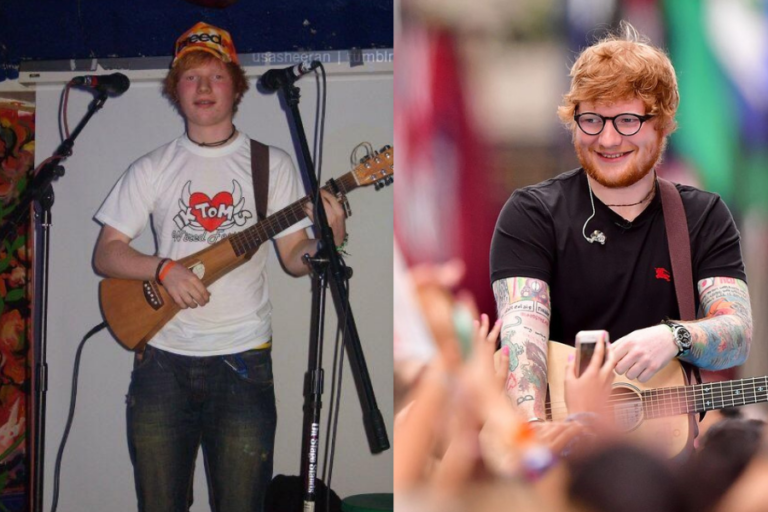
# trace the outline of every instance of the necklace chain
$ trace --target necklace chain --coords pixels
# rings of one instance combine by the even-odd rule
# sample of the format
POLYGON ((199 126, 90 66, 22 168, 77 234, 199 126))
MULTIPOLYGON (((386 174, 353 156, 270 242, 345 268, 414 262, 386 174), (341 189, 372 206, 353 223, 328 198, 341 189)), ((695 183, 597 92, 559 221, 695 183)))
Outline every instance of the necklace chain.
POLYGON ((654 181, 653 185, 646 196, 641 200, 637 202, 629 204, 606 204, 606 206, 611 207, 626 207, 638 205, 643 203, 647 201, 652 195, 655 191, 656 186, 654 181))
POLYGON ((236 128, 233 123, 233 127, 232 131, 228 137, 222 140, 216 142, 208 143, 202 143, 196 141, 190 137, 188 131, 186 132, 187 138, 195 144, 201 147, 216 147, 224 145, 228 142, 235 136, 236 132, 236 128))

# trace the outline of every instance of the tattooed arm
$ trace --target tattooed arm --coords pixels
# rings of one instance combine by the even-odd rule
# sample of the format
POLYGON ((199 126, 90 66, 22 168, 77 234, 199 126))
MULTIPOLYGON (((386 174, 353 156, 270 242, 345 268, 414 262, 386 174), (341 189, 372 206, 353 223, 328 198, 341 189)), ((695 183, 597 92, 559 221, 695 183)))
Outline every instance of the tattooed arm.
MULTIPOLYGON (((692 334, 692 348, 690 353, 680 358, 706 370, 717 370, 739 365, 744 363, 748 355, 752 337, 752 323, 750 299, 746 283, 736 278, 717 277, 701 280, 698 284, 700 302, 699 321, 681 322, 692 334)), ((627 378, 645 382, 677 355, 678 350, 670 329, 664 324, 635 331, 616 341, 613 345, 617 359, 616 371, 620 374, 626 373, 627 378)))
POLYGON ((695 322, 682 322, 692 334, 692 347, 689 354, 680 358, 706 370, 718 370, 743 364, 746 360, 750 349, 753 331, 751 307, 748 289, 745 282, 736 278, 716 277, 699 281, 698 288, 701 306, 699 316, 703 318, 695 322))
POLYGON ((515 277, 495 281, 492 285, 497 304, 498 316, 502 321, 501 338, 501 345, 509 347, 509 369, 505 388, 510 399, 528 417, 546 418, 544 406, 547 386, 547 346, 550 324, 550 307, 549 288, 546 282, 534 278, 515 277))

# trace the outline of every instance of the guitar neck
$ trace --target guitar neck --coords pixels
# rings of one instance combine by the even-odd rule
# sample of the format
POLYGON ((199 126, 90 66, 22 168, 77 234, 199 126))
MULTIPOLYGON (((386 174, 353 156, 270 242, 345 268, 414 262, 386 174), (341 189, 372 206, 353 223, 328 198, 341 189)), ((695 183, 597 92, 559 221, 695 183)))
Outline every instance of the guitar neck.
POLYGON ((695 413, 757 403, 768 402, 768 376, 729 381, 714 382, 685 386, 647 390, 642 392, 643 407, 646 419, 655 418, 687 413, 695 413))
MULTIPOLYGON (((262 244, 284 230, 303 220, 306 216, 303 206, 312 201, 311 197, 305 196, 299 200, 273 214, 264 220, 226 239, 231 244, 235 254, 239 257, 256 250, 262 244)), ((355 180, 354 173, 350 172, 333 181, 340 193, 346 194, 359 186, 355 180)), ((322 189, 330 191, 330 186, 326 185, 322 189)))

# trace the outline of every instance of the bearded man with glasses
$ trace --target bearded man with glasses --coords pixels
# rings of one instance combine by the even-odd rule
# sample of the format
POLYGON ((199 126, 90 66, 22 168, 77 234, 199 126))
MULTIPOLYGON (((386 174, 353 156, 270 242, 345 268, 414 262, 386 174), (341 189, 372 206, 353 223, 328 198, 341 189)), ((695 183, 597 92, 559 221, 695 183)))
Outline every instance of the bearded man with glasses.
POLYGON ((642 39, 631 25, 622 22, 620 34, 607 37, 582 51, 571 70, 572 83, 557 114, 570 132, 581 167, 544 182, 515 191, 504 206, 497 223, 491 248, 491 280, 502 324, 501 342, 512 354, 507 383, 508 397, 533 421, 546 420, 545 402, 548 366, 547 339, 572 345, 579 330, 608 330, 617 373, 644 383, 675 358, 703 369, 718 370, 741 364, 747 359, 752 336, 751 308, 737 228, 729 211, 718 195, 678 184, 690 235, 693 282, 698 321, 682 321, 676 293, 656 172, 670 134, 676 129, 675 115, 679 102, 676 73, 666 53, 642 39))

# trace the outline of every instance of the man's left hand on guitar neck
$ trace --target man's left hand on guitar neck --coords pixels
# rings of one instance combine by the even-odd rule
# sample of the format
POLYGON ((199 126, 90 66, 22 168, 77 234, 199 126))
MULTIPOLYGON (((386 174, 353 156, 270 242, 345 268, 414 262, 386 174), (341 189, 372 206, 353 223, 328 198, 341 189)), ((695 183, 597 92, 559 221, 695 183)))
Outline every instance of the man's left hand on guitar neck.
MULTIPOLYGON (((337 247, 343 245, 346 235, 346 228, 345 223, 346 217, 346 213, 340 199, 335 196, 330 192, 322 188, 320 191, 328 223, 333 233, 334 241, 337 247)), ((309 219, 314 222, 314 209, 312 203, 304 203, 304 210, 309 219)))
MULTIPOLYGON (((318 239, 309 239, 304 229, 279 238, 275 239, 276 247, 284 267, 292 276, 304 276, 310 271, 303 259, 304 254, 316 255, 318 246, 318 239)), ((320 190, 328 223, 333 233, 334 241, 337 247, 342 246, 346 238, 345 212, 341 204, 334 195, 324 189, 320 190)), ((304 210, 308 217, 314 222, 314 214, 312 202, 304 204, 304 210)))

